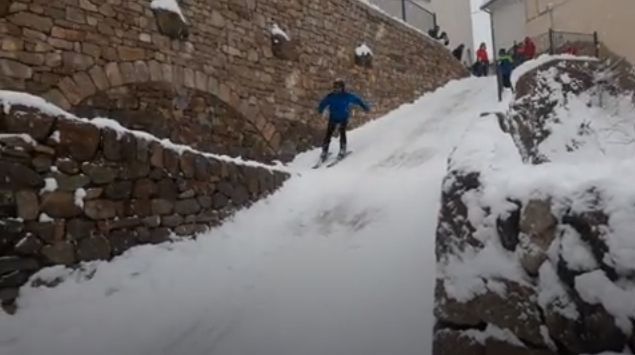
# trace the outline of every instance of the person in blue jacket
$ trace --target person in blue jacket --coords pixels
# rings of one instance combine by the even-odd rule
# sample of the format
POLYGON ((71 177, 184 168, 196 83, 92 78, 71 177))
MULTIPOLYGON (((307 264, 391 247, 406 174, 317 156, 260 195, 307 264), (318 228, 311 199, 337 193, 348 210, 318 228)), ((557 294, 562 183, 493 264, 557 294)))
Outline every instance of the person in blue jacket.
POLYGON ((514 91, 511 81, 511 75, 514 69, 514 63, 513 58, 503 49, 499 50, 498 68, 502 79, 503 88, 508 88, 514 91))
POLYGON ((342 157, 346 154, 346 147, 347 143, 346 132, 352 106, 356 105, 362 108, 365 112, 369 112, 370 108, 362 99, 346 90, 346 86, 343 79, 335 79, 334 84, 333 91, 326 96, 319 104, 318 111, 321 115, 328 107, 329 111, 329 122, 327 128, 326 135, 323 142, 321 157, 323 161, 327 156, 331 139, 336 128, 339 126, 340 140, 340 149, 339 156, 342 157))

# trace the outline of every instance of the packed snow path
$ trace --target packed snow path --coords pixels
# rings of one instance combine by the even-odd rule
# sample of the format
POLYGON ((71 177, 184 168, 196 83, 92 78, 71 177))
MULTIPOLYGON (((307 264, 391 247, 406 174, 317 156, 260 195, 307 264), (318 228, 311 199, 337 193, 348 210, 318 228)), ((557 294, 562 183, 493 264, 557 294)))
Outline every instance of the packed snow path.
MULTIPOLYGON (((434 238, 442 178, 451 148, 462 139, 471 121, 481 119, 479 113, 497 108, 493 78, 457 81, 349 134, 352 155, 332 169, 310 170, 319 153, 315 151, 299 156, 291 167, 296 173, 277 194, 242 212, 224 226, 195 241, 136 248, 111 263, 89 264, 84 272, 74 272, 58 288, 23 288, 19 313, 14 317, 0 315, 0 354, 40 355, 75 354, 140 355, 173 354, 196 355, 347 355, 426 354, 430 352, 433 321, 433 298, 435 267, 434 238), (96 272, 91 279, 84 277, 96 268, 96 272)), ((52 276, 68 274, 62 269, 44 271, 52 276)))

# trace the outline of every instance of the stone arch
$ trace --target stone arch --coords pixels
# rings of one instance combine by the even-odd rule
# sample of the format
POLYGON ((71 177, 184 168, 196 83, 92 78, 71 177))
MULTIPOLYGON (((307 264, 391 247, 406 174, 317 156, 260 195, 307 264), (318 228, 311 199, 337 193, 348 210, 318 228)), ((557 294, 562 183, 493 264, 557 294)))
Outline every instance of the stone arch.
POLYGON ((192 90, 211 95, 236 111, 258 131, 272 153, 276 152, 280 143, 280 135, 275 126, 265 118, 255 98, 243 99, 228 85, 214 77, 203 72, 179 65, 163 63, 153 60, 139 60, 132 62, 110 62, 104 65, 95 65, 84 71, 79 71, 63 78, 51 89, 42 96, 49 101, 66 110, 70 110, 88 98, 100 92, 128 85, 155 83, 164 83, 178 89, 192 90))

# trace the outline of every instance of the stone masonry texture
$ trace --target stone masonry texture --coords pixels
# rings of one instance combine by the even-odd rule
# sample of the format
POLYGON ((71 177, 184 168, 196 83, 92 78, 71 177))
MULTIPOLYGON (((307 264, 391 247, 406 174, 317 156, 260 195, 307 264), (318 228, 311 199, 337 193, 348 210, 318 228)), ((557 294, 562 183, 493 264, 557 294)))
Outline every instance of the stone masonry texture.
POLYGON ((18 289, 35 272, 44 267, 61 264, 71 266, 83 261, 107 260, 136 245, 160 243, 169 240, 170 235, 190 236, 216 226, 233 213, 272 193, 288 178, 288 174, 265 168, 239 165, 194 152, 176 152, 155 141, 150 141, 128 132, 116 132, 108 128, 100 128, 85 121, 61 117, 52 117, 29 107, 14 106, 0 113, 0 286, 1 302, 5 305, 12 304, 18 289))
POLYGON ((202 150, 263 160, 288 159, 319 142, 324 123, 314 111, 318 100, 329 91, 333 78, 344 77, 352 88, 373 105, 372 114, 354 117, 354 125, 381 116, 396 107, 467 73, 439 43, 356 0, 179 0, 187 22, 178 24, 179 17, 151 11, 149 0, 1 0, 7 11, 0 11, 0 89, 19 90, 43 96, 63 108, 87 117, 107 115, 116 119, 129 128, 140 129, 202 150), (364 42, 373 50, 372 66, 356 65, 354 49, 364 42), (276 23, 291 37, 288 42, 273 39, 270 30, 276 23))

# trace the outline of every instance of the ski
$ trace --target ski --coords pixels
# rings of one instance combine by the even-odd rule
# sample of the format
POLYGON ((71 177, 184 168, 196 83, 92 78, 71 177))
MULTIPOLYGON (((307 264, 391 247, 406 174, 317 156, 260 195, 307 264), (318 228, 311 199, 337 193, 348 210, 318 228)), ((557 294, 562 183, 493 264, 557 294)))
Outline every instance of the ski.
POLYGON ((312 168, 313 169, 317 169, 321 167, 321 166, 325 164, 329 157, 330 157, 331 153, 328 153, 326 157, 324 158, 320 157, 318 161, 312 168))
POLYGON ((338 155, 338 156, 333 162, 329 163, 326 167, 328 168, 332 167, 336 165, 347 157, 352 153, 352 151, 348 151, 343 155, 338 155))

